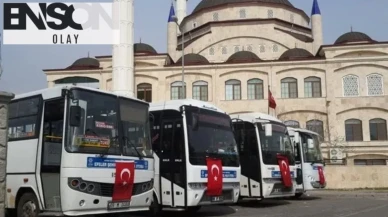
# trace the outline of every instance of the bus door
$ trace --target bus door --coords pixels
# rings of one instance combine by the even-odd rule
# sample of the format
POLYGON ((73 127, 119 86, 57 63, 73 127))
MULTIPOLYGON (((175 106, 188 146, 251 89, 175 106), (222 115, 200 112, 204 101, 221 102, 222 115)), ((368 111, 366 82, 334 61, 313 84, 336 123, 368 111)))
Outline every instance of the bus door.
POLYGON ((64 116, 64 98, 46 101, 44 106, 42 148, 42 153, 40 173, 42 185, 43 197, 44 197, 45 209, 49 211, 61 211, 60 188, 60 170, 62 149, 64 116))
POLYGON ((247 197, 261 197, 261 177, 260 160, 256 133, 255 126, 251 123, 245 122, 239 121, 241 122, 235 122, 234 127, 237 142, 239 150, 241 167, 241 180, 240 187, 241 195, 247 197))
POLYGON ((303 161, 302 144, 302 140, 301 135, 299 132, 295 132, 293 139, 294 147, 295 159, 296 169, 297 167, 296 176, 296 181, 297 185, 301 185, 301 186, 304 190, 303 181, 303 161))
POLYGON ((160 176, 162 177, 161 190, 163 205, 169 205, 173 207, 184 207, 186 203, 185 197, 186 193, 185 189, 187 185, 186 180, 186 174, 185 149, 184 130, 181 117, 176 119, 171 119, 163 120, 162 125, 161 151, 160 168, 160 176), (163 178, 167 180, 165 182, 163 178))

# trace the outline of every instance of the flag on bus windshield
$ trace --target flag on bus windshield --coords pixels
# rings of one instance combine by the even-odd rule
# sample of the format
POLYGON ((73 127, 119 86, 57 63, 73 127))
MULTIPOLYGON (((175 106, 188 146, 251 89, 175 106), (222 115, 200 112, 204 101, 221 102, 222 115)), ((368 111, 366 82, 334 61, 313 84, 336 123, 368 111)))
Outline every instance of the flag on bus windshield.
POLYGON ((275 109, 277 105, 276 106, 276 102, 273 96, 271 91, 269 89, 269 94, 268 99, 269 107, 275 109))
POLYGON ((281 175, 283 183, 284 186, 290 188, 288 187, 292 187, 292 182, 289 165, 288 158, 285 156, 281 155, 277 155, 278 163, 280 170, 281 175))
POLYGON ((208 179, 207 188, 207 195, 210 196, 218 196, 222 195, 223 179, 223 174, 222 163, 221 159, 206 158, 207 164, 208 179))
POLYGON ((319 181, 320 184, 323 185, 325 184, 325 177, 323 171, 323 167, 322 166, 318 166, 319 181))
POLYGON ((114 185, 112 199, 114 201, 127 200, 131 200, 132 195, 132 191, 134 183, 135 170, 134 169, 135 167, 134 162, 116 162, 115 182, 114 185))

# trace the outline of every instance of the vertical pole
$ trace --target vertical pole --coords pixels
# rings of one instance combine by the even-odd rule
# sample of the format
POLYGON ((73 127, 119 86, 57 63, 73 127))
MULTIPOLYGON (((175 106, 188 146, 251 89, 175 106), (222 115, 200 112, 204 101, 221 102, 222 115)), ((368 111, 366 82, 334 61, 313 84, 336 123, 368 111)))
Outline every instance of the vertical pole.
POLYGON ((181 45, 182 47, 182 97, 184 97, 184 100, 186 98, 185 93, 184 75, 184 34, 182 30, 181 29, 182 39, 181 45))
POLYGON ((268 108, 268 115, 270 115, 270 108, 269 103, 270 97, 269 92, 270 94, 270 85, 268 85, 268 106, 267 104, 268 108))

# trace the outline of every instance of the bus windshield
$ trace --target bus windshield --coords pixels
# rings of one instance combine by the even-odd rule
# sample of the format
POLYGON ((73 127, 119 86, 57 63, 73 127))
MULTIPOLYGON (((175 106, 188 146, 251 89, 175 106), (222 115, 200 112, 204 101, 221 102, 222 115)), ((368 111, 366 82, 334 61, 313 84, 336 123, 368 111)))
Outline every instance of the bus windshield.
POLYGON ((303 154, 304 162, 309 163, 322 163, 323 159, 322 160, 322 155, 320 147, 319 138, 317 135, 313 134, 308 134, 300 132, 302 133, 300 133, 302 141, 303 154), (313 141, 313 147, 308 147, 308 143, 307 141, 308 139, 312 139, 313 141))
POLYGON ((277 154, 282 154, 287 156, 289 161, 290 166, 295 164, 294 156, 294 152, 290 138, 288 134, 287 127, 283 125, 277 124, 272 123, 272 136, 266 136, 264 126, 265 125, 257 124, 258 128, 264 164, 271 165, 278 165, 277 158, 277 154))
POLYGON ((239 166, 239 162, 236 142, 234 136, 231 125, 231 120, 228 115, 213 111, 191 107, 185 107, 186 114, 188 135, 189 155, 190 163, 194 165, 206 165, 206 157, 212 157, 221 158, 223 166, 239 166), (197 127, 193 126, 197 124, 197 127))
POLYGON ((152 153, 150 146, 149 130, 148 121, 148 105, 132 100, 121 98, 111 95, 80 89, 73 89, 72 94, 74 99, 69 99, 68 108, 70 112, 72 106, 78 106, 81 108, 80 123, 78 126, 70 126, 70 114, 68 120, 66 149, 70 152, 83 153, 89 153, 105 155, 115 155, 138 156, 139 154, 143 157, 150 157, 152 153))

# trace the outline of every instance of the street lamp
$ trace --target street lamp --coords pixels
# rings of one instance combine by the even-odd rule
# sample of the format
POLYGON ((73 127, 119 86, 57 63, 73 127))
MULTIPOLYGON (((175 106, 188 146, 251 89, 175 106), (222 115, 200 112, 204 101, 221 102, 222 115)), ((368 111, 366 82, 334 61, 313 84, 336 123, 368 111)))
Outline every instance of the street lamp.
POLYGON ((182 37, 181 43, 182 55, 181 59, 182 65, 182 89, 181 91, 182 97, 186 98, 185 93, 184 75, 184 35, 182 26, 178 23, 178 18, 175 16, 173 16, 172 19, 177 25, 181 33, 182 37))

